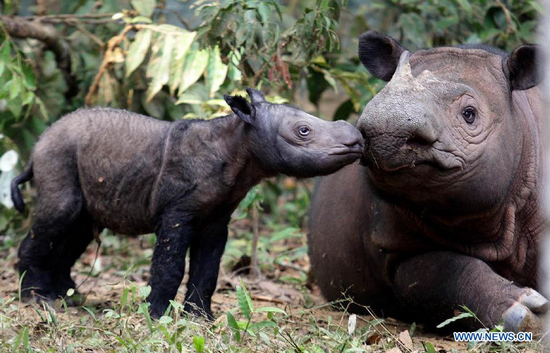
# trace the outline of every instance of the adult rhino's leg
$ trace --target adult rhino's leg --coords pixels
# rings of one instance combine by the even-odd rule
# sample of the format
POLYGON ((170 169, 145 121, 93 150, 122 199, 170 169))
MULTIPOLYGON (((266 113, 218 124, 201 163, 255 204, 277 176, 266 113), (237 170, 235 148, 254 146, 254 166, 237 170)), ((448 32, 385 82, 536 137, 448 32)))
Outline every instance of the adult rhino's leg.
POLYGON ((227 225, 229 221, 229 216, 224 216, 208 224, 192 242, 190 246, 190 260, 189 279, 187 285, 187 290, 184 307, 186 312, 199 316, 206 316, 207 319, 213 320, 213 316, 211 310, 211 299, 216 287, 218 277, 221 258, 227 241, 228 234, 227 225))
POLYGON ((315 280, 325 298, 330 301, 348 298, 358 305, 351 305, 347 310, 365 312, 364 306, 368 306, 380 315, 392 315, 401 312, 398 304, 393 296, 389 282, 384 280, 383 259, 380 259, 381 253, 370 241, 370 235, 373 201, 368 189, 364 168, 354 163, 331 175, 317 179, 316 185, 309 212, 309 222, 308 245, 312 271, 315 280))
MULTIPOLYGON (((456 315, 454 311, 464 305, 474 312, 484 325, 491 328, 503 320, 506 331, 524 331, 539 332, 542 322, 539 315, 545 313, 548 307, 548 301, 533 289, 521 287, 495 273, 485 262, 475 258, 451 252, 430 252, 409 259, 401 263, 397 268, 394 283, 394 289, 404 305, 414 316, 428 318, 432 324, 437 324, 456 315)), ((470 319, 457 322, 458 325, 472 329, 478 328, 481 324, 475 320, 470 319)))

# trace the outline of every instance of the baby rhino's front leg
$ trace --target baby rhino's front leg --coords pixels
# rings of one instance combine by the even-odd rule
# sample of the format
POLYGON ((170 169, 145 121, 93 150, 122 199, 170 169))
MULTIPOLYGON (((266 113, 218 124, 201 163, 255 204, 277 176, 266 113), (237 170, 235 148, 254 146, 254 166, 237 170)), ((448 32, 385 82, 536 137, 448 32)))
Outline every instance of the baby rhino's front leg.
POLYGON ((224 251, 228 235, 227 225, 229 221, 230 216, 226 216, 212 221, 208 221, 206 226, 192 241, 190 247, 190 260, 189 279, 187 285, 187 291, 185 301, 185 311, 193 314, 197 316, 204 316, 211 321, 214 318, 211 311, 211 300, 216 288, 220 265, 221 258, 224 251))
MULTIPOLYGON (((394 283, 395 291, 402 301, 405 307, 412 311, 414 315, 430 316, 432 323, 437 324, 456 315, 454 311, 464 305, 474 312, 484 325, 491 328, 503 320, 506 331, 521 331, 540 332, 542 321, 541 315, 548 311, 548 300, 533 289, 520 287, 497 274, 484 262, 479 259, 451 252, 432 252, 410 258, 398 265, 394 283)), ((468 320, 456 323, 471 329, 477 329, 480 324, 475 320, 468 320)))
POLYGON ((151 292, 147 299, 150 304, 150 309, 151 316, 158 318, 164 314, 169 305, 169 301, 174 299, 184 276, 185 268, 185 261, 187 250, 196 232, 193 227, 191 217, 184 217, 175 210, 174 211, 165 213, 159 226, 156 232, 157 236, 151 267, 151 276, 149 282, 151 288, 151 292))

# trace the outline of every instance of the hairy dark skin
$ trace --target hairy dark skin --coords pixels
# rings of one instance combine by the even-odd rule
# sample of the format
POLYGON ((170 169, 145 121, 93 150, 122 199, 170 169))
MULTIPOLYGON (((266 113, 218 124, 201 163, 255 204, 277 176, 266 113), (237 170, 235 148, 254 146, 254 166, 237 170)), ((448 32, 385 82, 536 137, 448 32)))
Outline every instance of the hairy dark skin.
MULTIPOLYGON (((484 325, 491 328, 502 320, 506 331, 539 331, 549 303, 538 291, 538 250, 544 223, 539 203, 541 192, 541 121, 544 113, 535 45, 522 45, 509 54, 496 49, 480 45, 434 48, 410 53, 392 38, 375 32, 367 32, 360 37, 359 59, 374 76, 389 82, 366 106, 357 126, 365 138, 365 150, 360 165, 354 164, 318 181, 311 208, 309 243, 313 274, 328 300, 340 298, 343 292, 362 305, 368 305, 378 313, 434 326, 453 316, 464 305, 475 312, 484 325)), ((456 321, 457 329, 477 329, 481 324, 473 319, 456 321)))
POLYGON ((329 174, 361 157, 363 139, 356 128, 346 122, 326 122, 293 107, 268 103, 259 91, 248 89, 251 103, 239 96, 224 96, 234 114, 207 121, 200 120, 165 122, 122 110, 108 109, 81 109, 62 118, 44 133, 35 147, 28 168, 12 182, 12 198, 17 209, 23 212, 24 208, 18 185, 33 178, 38 193, 35 218, 31 231, 19 247, 19 272, 23 274, 22 291, 23 296, 49 301, 65 296, 68 289, 76 287, 70 275, 72 266, 100 230, 107 228, 119 234, 133 235, 156 232, 157 238, 152 261, 150 283, 152 290, 148 298, 152 316, 161 317, 174 298, 185 273, 185 258, 188 248, 190 253, 189 278, 184 306, 187 312, 212 318, 211 301, 216 285, 221 257, 227 240, 227 227, 231 214, 249 190, 262 179, 280 173, 300 177, 329 174))

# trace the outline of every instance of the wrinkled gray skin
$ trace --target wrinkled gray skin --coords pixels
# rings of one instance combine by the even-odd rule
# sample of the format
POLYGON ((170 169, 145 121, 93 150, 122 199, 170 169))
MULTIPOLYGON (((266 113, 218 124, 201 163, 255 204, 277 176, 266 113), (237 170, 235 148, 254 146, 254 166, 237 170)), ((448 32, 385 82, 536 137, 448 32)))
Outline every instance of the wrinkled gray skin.
MULTIPOLYGON (((492 327, 503 319, 506 330, 519 331, 540 329, 541 315, 547 311, 548 301, 537 292, 538 247, 544 222, 538 204, 541 193, 540 121, 544 113, 535 60, 536 46, 526 45, 518 48, 510 55, 493 48, 482 46, 445 47, 418 51, 411 55, 393 39, 375 32, 367 32, 360 37, 359 55, 362 62, 373 75, 390 82, 366 106, 357 125, 366 140, 362 165, 353 164, 332 175, 319 179, 311 206, 309 243, 313 274, 327 300, 339 299, 343 293, 363 305, 369 305, 379 314, 435 325, 455 315, 455 310, 464 305, 474 311, 485 325, 492 327)), ((475 329, 480 325, 474 320, 461 320, 456 323, 462 328, 475 329)))
POLYGON ((250 188, 264 178, 280 173, 301 177, 328 174, 358 159, 362 155, 363 140, 358 130, 346 122, 327 122, 292 107, 267 103, 260 92, 248 89, 252 104, 242 97, 225 96, 226 100, 235 114, 207 121, 201 120, 165 122, 122 110, 108 109, 81 109, 62 118, 43 134, 34 149, 29 168, 12 182, 12 197, 17 208, 23 212, 24 206, 17 185, 34 177, 38 198, 32 230, 20 246, 19 253, 23 295, 49 301, 64 296, 68 289, 76 286, 70 275, 71 267, 97 233, 105 227, 117 233, 132 235, 156 232, 157 240, 152 261, 150 283, 152 291, 148 299, 152 316, 160 317, 175 296, 184 274, 186 251, 190 249, 190 274, 184 308, 188 312, 212 318, 210 303, 216 284, 220 261, 227 238, 227 226, 231 214, 250 188))

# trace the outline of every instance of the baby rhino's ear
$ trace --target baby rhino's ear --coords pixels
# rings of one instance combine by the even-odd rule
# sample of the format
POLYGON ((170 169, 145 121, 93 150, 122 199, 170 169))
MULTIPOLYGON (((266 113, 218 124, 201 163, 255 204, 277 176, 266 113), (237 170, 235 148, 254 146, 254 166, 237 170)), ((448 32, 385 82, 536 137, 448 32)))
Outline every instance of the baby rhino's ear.
POLYGON ((224 95, 225 100, 235 114, 241 118, 245 122, 253 125, 255 120, 256 112, 254 106, 249 103, 246 99, 240 96, 234 96, 224 95))

